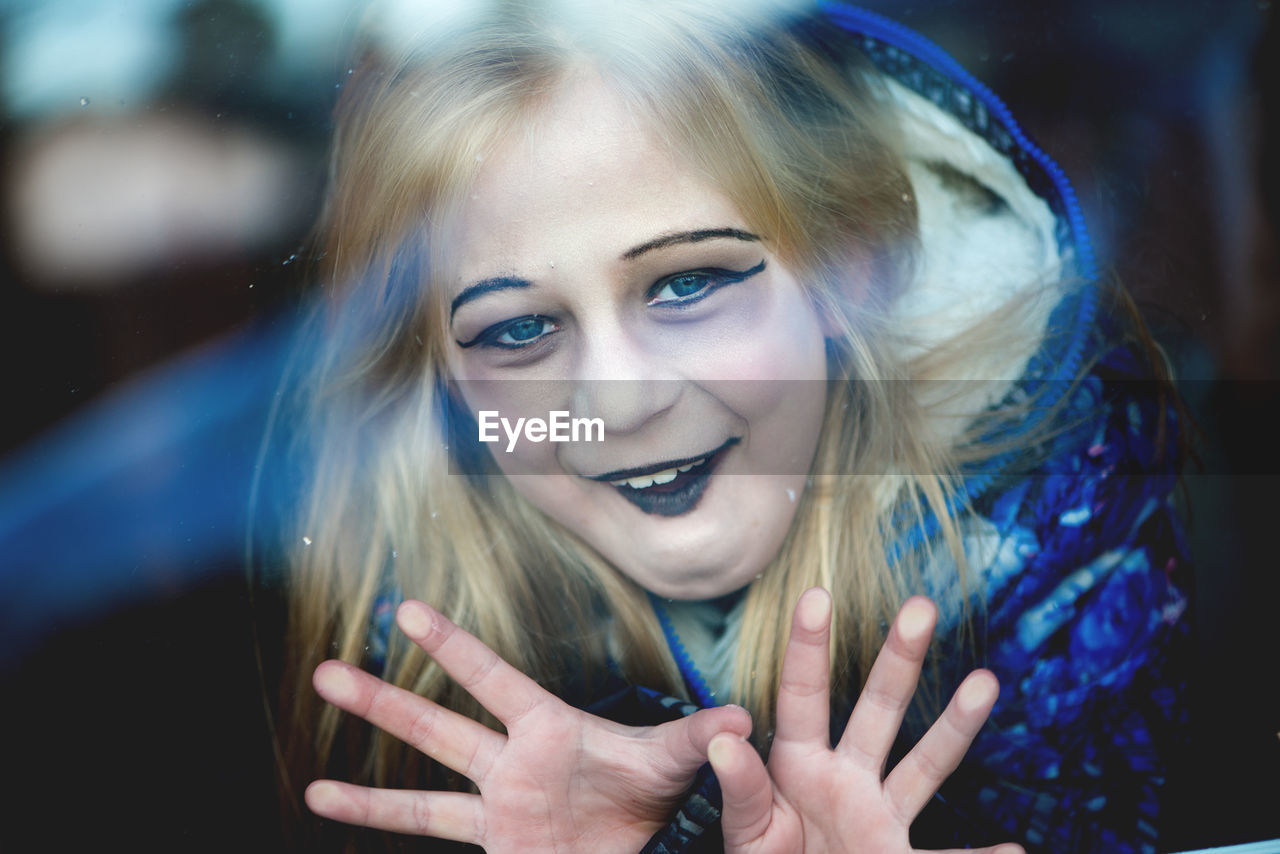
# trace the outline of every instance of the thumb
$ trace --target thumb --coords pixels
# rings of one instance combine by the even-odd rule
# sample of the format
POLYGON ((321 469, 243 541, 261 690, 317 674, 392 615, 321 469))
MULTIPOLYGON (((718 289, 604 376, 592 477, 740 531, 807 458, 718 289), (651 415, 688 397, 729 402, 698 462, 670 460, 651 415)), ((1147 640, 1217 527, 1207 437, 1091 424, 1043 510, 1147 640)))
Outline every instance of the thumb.
POLYGON ((753 747, 742 738, 723 734, 712 739, 708 752, 709 760, 720 784, 723 803, 721 823, 726 852, 758 842, 769 828, 772 818, 774 795, 771 779, 765 766, 753 747))
POLYGON ((752 727, 751 718, 745 709, 734 704, 699 711, 680 719, 664 724, 660 728, 667 761, 671 762, 670 771, 676 777, 692 776, 697 769, 707 762, 710 742, 719 734, 725 733, 741 739, 750 734, 752 727))

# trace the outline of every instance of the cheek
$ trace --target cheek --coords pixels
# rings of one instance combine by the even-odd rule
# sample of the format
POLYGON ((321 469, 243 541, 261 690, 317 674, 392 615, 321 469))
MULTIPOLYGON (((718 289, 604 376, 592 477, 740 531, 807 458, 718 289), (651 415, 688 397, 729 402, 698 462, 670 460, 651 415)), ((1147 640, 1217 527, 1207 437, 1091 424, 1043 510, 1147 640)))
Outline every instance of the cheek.
POLYGON ((453 383, 455 395, 475 423, 478 442, 488 450, 501 470, 509 475, 554 473, 561 470, 556 457, 560 442, 552 441, 556 432, 565 433, 565 424, 555 425, 553 412, 568 412, 571 384, 561 381, 512 380, 468 380, 453 383))
POLYGON ((766 426, 783 431, 791 424, 796 434, 783 436, 790 446, 812 432, 803 428, 814 420, 820 421, 825 400, 828 374, 826 343, 814 314, 791 314, 757 327, 755 336, 739 336, 715 351, 703 367, 705 376, 714 378, 699 383, 728 408, 751 424, 754 433, 766 426))
POLYGON ((753 382, 733 384, 743 393, 739 399, 728 403, 744 416, 748 429, 750 470, 764 475, 786 475, 804 477, 809 473, 821 431, 826 403, 826 380, 758 380, 753 382))
POLYGON ((710 334, 708 343, 715 342, 699 352, 699 375, 734 380, 824 380, 827 375, 825 336, 815 310, 795 285, 789 285, 780 293, 771 294, 772 299, 760 300, 724 318, 710 334))

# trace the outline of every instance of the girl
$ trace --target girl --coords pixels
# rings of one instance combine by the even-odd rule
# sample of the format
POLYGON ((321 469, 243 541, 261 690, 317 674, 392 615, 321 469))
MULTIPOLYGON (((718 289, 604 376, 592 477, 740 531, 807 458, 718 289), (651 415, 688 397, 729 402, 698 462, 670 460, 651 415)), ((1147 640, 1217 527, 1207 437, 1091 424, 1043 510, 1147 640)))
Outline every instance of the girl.
MULTIPOLYGON (((1034 850, 1152 850, 1158 829, 1158 791, 1178 720, 1178 680, 1167 666, 1182 636, 1181 541, 1171 506, 1177 426, 1164 399, 1157 365, 1136 321, 1101 300, 1080 215, 1066 181, 985 89, 924 40, 873 15, 833 4, 798 14, 664 2, 641 8, 498 2, 364 54, 339 104, 331 188, 320 226, 326 283, 303 394, 309 481, 293 543, 284 747, 289 791, 313 811, 341 822, 474 844, 494 851, 894 851, 917 845, 993 845, 1013 838, 1034 850), (554 437, 556 418, 580 422, 587 435, 554 437)), ((299 817, 306 848, 401 842, 299 817)))

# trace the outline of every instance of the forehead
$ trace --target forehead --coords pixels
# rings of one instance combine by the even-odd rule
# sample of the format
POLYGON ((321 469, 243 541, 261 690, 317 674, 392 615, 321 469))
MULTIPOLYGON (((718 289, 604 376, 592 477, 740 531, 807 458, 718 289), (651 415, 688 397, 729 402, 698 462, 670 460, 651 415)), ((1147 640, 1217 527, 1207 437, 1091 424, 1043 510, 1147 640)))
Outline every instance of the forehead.
POLYGON ((712 227, 743 226, 742 218, 727 197, 670 150, 619 98, 598 81, 579 81, 567 86, 547 102, 517 136, 503 141, 481 164, 478 179, 463 210, 457 247, 461 279, 539 260, 597 255, 616 258, 630 248, 665 233, 712 227))

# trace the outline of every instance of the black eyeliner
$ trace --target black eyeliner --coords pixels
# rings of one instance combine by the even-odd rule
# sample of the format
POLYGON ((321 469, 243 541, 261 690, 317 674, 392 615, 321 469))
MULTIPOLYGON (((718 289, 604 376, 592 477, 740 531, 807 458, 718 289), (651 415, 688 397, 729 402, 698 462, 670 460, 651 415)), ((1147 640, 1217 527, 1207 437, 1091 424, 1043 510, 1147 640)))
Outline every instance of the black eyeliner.
MULTIPOLYGON (((704 270, 688 270, 663 277, 650 288, 648 305, 655 307, 685 308, 699 302, 722 287, 742 282, 764 271, 768 264, 763 260, 747 270, 737 272, 718 269, 714 271, 704 270), (655 305, 652 301, 652 294, 674 279, 693 275, 706 276, 709 280, 708 287, 689 297, 664 301, 655 305)), ((522 350, 534 346, 553 333, 548 333, 523 344, 501 344, 491 340, 515 323, 526 320, 541 319, 555 323, 549 316, 535 314, 505 320, 487 327, 470 340, 465 342, 455 339, 455 343, 462 349, 469 349, 478 345, 485 345, 506 350, 522 350)))
POLYGON ((747 270, 739 272, 723 271, 712 273, 706 271, 692 270, 666 276, 650 288, 650 295, 671 281, 685 275, 703 274, 713 279, 713 283, 698 293, 682 299, 668 300, 654 304, 651 295, 647 304, 653 307, 674 307, 679 308, 695 304, 725 286, 739 283, 766 270, 766 261, 762 260, 759 264, 747 270))
MULTIPOLYGON (((485 344, 487 340, 495 337, 507 328, 520 321, 532 319, 540 319, 554 323, 554 319, 544 315, 529 315, 501 321, 486 328, 469 341, 464 343, 455 339, 455 343, 462 349, 468 349, 479 344, 485 344)), ((516 350, 523 349, 536 344, 553 333, 548 333, 523 344, 500 344, 489 340, 488 345, 507 350, 516 350)))

